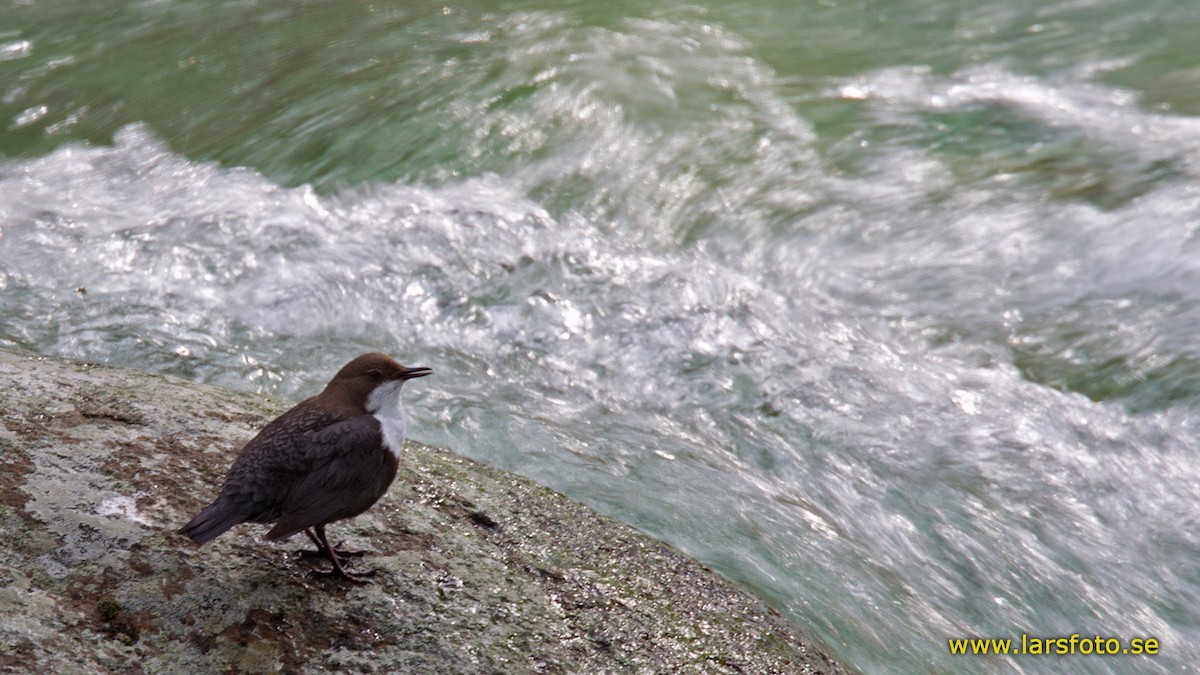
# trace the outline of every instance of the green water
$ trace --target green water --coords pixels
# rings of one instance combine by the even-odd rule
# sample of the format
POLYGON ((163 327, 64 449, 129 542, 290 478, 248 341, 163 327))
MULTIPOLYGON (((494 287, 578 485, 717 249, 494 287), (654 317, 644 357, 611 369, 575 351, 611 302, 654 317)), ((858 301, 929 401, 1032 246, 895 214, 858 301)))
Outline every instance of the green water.
MULTIPOLYGON (((174 149, 190 157, 259 169, 282 184, 311 183, 323 190, 370 181, 437 181, 487 171, 507 171, 554 150, 555 135, 573 133, 572 120, 540 118, 535 94, 543 88, 587 89, 587 76, 622 75, 605 97, 636 128, 652 135, 711 115, 715 107, 744 95, 732 73, 705 70, 704 38, 724 48, 721 57, 753 60, 756 77, 769 78, 783 99, 810 120, 823 146, 889 130, 875 129, 859 105, 826 96, 832 81, 901 64, 946 74, 975 64, 1000 62, 1014 72, 1053 78, 1077 69, 1101 69, 1098 80, 1144 96, 1143 105, 1190 115, 1200 110, 1194 41, 1200 18, 1186 3, 905 2, 692 3, 661 3, 649 11, 640 3, 460 3, 290 2, 221 3, 67 2, 6 3, 4 32, 10 60, 0 66, 6 85, 1 114, 9 121, 43 105, 45 113, 0 135, 0 151, 17 156, 39 155, 68 140, 108 143, 115 129, 132 122, 148 122, 174 149), (629 38, 628 21, 662 22, 645 55, 604 53, 605 41, 629 38), (655 80, 655 56, 696 55, 690 73, 673 63, 655 80), (535 134, 519 125, 522 114, 543 122, 535 134)), ((977 145, 986 119, 955 130, 950 119, 932 143, 977 145)))

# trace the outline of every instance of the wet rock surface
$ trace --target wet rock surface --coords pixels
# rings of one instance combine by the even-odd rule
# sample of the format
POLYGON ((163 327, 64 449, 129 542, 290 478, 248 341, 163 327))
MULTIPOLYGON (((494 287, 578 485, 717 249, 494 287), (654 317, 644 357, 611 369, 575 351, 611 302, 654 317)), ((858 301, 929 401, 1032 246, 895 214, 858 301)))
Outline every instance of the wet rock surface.
POLYGON ((329 526, 331 540, 371 552, 351 569, 377 571, 372 585, 311 578, 329 562, 302 558, 297 552, 312 545, 302 535, 277 544, 261 541, 265 526, 242 525, 202 548, 174 531, 213 497, 237 449, 287 404, 168 377, 0 351, 0 672, 320 672, 494 673, 721 672, 772 673, 843 672, 833 660, 807 646, 792 625, 757 600, 675 550, 522 478, 433 447, 409 442, 395 483, 385 497, 363 516, 329 526))

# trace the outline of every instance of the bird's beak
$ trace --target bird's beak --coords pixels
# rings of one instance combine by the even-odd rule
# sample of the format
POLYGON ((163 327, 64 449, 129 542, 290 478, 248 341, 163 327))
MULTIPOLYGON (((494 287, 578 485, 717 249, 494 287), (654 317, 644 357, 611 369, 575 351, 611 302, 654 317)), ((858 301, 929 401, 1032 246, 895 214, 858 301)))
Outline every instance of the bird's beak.
POLYGON ((416 367, 412 368, 405 368, 400 375, 400 379, 405 380, 421 377, 429 375, 433 372, 432 369, 425 367, 416 367))

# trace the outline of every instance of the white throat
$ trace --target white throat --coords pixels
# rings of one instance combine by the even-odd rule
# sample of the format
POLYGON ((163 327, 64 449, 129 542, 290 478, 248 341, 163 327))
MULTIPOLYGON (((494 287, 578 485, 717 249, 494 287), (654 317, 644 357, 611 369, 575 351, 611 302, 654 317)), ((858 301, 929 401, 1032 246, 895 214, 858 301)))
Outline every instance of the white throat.
POLYGON ((369 396, 366 407, 368 412, 377 418, 380 423, 384 444, 398 459, 401 453, 406 432, 406 421, 400 398, 400 391, 404 380, 396 380, 379 385, 369 396))

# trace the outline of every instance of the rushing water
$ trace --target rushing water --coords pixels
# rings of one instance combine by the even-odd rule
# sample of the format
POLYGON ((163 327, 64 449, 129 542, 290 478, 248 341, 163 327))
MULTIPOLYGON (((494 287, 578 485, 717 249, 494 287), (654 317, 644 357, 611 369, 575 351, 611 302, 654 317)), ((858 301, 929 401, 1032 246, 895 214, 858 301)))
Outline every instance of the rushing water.
POLYGON ((1180 672, 1200 661, 1200 234, 1200 3, 1159 0, 939 0, 675 3, 457 2, 417 9, 403 2, 0 1, 0 344, 160 371, 295 399, 313 392, 351 355, 374 348, 436 373, 408 387, 413 436, 528 475, 674 544, 766 597, 846 663, 868 672, 1180 672), (947 638, 1018 636, 1157 637, 1159 656, 951 657, 947 638))

